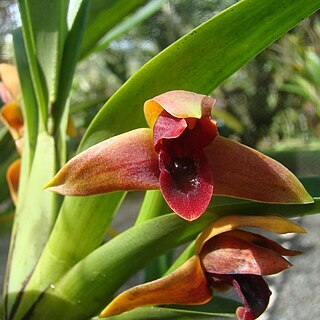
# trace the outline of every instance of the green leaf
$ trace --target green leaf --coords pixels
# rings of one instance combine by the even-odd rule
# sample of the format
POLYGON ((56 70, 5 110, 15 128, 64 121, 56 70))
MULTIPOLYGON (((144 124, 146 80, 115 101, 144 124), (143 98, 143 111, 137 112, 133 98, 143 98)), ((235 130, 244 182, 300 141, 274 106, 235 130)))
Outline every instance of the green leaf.
MULTIPOLYGON (((184 243, 192 239, 209 223, 218 217, 214 214, 204 214, 200 219, 190 223, 180 218, 175 214, 169 214, 145 222, 129 229, 97 249, 77 264, 59 281, 52 283, 52 287, 48 289, 35 306, 31 319, 39 319, 40 316, 47 319, 86 319, 99 312, 121 285, 140 269, 148 264, 156 257, 164 253, 168 250, 184 243)), ((30 290, 30 295, 35 294, 30 290)))
POLYGON ((82 57, 86 56, 100 39, 110 30, 115 26, 125 17, 140 6, 147 2, 146 0, 133 0, 129 1, 125 0, 111 0, 107 1, 103 0, 91 0, 91 8, 89 18, 88 26, 85 33, 84 40, 82 47, 82 57))
MULTIPOLYGON (((74 265, 95 249, 101 245, 107 228, 124 197, 124 193, 118 192, 109 194, 90 197, 78 197, 74 198, 66 197, 60 211, 54 228, 41 257, 28 283, 26 283, 24 293, 21 297, 20 305, 16 312, 18 317, 24 315, 31 306, 48 287, 55 282, 74 265)), ((51 192, 45 191, 49 194, 51 192)))
MULTIPOLYGON (((28 177, 30 169, 32 164, 35 148, 37 138, 38 128, 38 121, 37 102, 33 85, 31 73, 26 51, 25 45, 21 29, 17 29, 13 34, 13 40, 15 55, 22 93, 23 97, 22 106, 23 115, 24 119, 24 123, 26 130, 24 138, 25 140, 24 145, 24 149, 29 149, 24 151, 25 154, 23 166, 27 169, 22 170, 24 175, 28 177)), ((24 179, 22 177, 22 182, 24 179)))
POLYGON ((159 257, 158 257, 147 266, 144 273, 145 274, 144 279, 145 282, 149 282, 159 278, 166 272, 171 265, 173 261, 173 253, 174 252, 170 251, 169 252, 159 257))
POLYGON ((99 51, 106 48, 112 41, 118 38, 130 30, 135 26, 139 24, 150 17, 154 14, 159 10, 166 0, 151 0, 144 6, 129 16, 119 23, 112 29, 101 39, 97 43, 88 54, 99 51))
POLYGON ((62 166, 66 161, 66 135, 69 112, 69 99, 73 77, 80 53, 80 48, 82 41, 87 20, 87 16, 89 7, 89 1, 83 1, 73 22, 71 30, 68 33, 65 42, 60 71, 58 87, 57 100, 54 104, 52 112, 54 123, 54 135, 57 141, 58 141, 57 156, 60 162, 59 165, 62 166))
MULTIPOLYGON (((66 130, 66 126, 62 128, 61 124, 61 120, 63 116, 68 117, 68 108, 66 108, 67 101, 69 97, 74 73, 79 58, 80 52, 80 48, 82 41, 87 21, 87 16, 89 9, 89 1, 83 1, 80 7, 77 12, 76 16, 71 29, 67 35, 64 48, 61 64, 61 68, 58 87, 57 100, 54 106, 53 111, 53 115, 55 122, 55 128, 56 132, 62 129, 64 134, 66 130)), ((62 135, 62 131, 60 134, 62 135)))
POLYGON ((183 89, 201 93, 208 94, 248 61, 303 19, 320 8, 320 0, 309 2, 302 0, 291 1, 285 0, 243 0, 214 17, 189 33, 152 59, 125 83, 108 101, 93 121, 84 138, 81 145, 82 150, 113 135, 129 130, 146 125, 142 111, 143 102, 158 94, 175 89, 183 89))
POLYGON ((50 114, 52 104, 56 99, 58 80, 57 75, 59 74, 61 58, 67 29, 67 10, 69 1, 59 0, 55 1, 47 0, 40 1, 34 0, 18 0, 22 23, 23 33, 26 45, 26 49, 37 99, 40 111, 43 129, 45 129, 47 124, 48 113, 50 114))
POLYGON ((53 176, 56 169, 55 146, 53 138, 45 133, 41 133, 38 137, 34 159, 29 178, 25 186, 25 192, 18 202, 12 235, 7 273, 8 276, 6 285, 7 303, 6 307, 8 315, 14 304, 14 302, 20 290, 25 286, 26 280, 32 272, 48 239, 52 227, 55 221, 57 211, 56 204, 57 195, 44 191, 43 188, 44 183, 53 176), (28 244, 28 250, 26 250, 26 244, 28 244))

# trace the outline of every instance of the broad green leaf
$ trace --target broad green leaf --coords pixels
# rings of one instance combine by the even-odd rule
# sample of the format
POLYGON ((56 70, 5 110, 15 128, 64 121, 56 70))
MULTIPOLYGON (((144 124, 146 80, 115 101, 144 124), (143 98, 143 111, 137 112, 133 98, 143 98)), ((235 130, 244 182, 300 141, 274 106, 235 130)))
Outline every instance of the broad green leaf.
MULTIPOLYGON (((6 296, 13 292, 15 293, 6 299, 8 304, 5 307, 5 312, 9 311, 12 306, 18 290, 22 288, 25 279, 29 274, 34 266, 37 259, 35 256, 39 255, 42 248, 40 243, 33 246, 30 254, 25 251, 25 241, 32 243, 34 231, 34 222, 29 218, 33 213, 36 220, 39 213, 39 205, 35 211, 33 208, 35 202, 29 203, 31 215, 27 210, 28 205, 21 201, 18 205, 13 227, 6 273, 3 295, 6 296), (11 271, 14 275, 19 274, 16 279, 11 279, 11 271), (20 260, 22 264, 16 263, 20 260), (15 236, 18 231, 19 235, 15 236), (14 269, 12 272, 11 265, 14 269)), ((13 38, 14 46, 22 93, 23 94, 22 109, 24 117, 24 124, 26 128, 24 136, 24 145, 22 157, 23 159, 19 185, 28 186, 19 189, 18 199, 27 199, 29 189, 34 190, 28 181, 34 157, 37 140, 38 124, 37 102, 34 90, 31 73, 21 29, 14 31, 13 38)), ((41 213, 39 221, 44 220, 41 213)), ((49 218, 51 220, 50 212, 47 212, 49 218)), ((36 235, 33 239, 37 242, 36 235)))
POLYGON ((145 268, 144 273, 144 280, 145 282, 149 282, 159 278, 166 272, 171 265, 173 261, 173 251, 169 251, 169 252, 157 258, 153 261, 145 268))
POLYGON ((112 29, 101 39, 100 39, 96 45, 88 54, 99 51, 105 48, 114 40, 118 38, 131 29, 151 16, 160 9, 166 0, 151 0, 143 7, 124 19, 123 21, 118 24, 112 29))
MULTIPOLYGON (((12 238, 10 256, 7 273, 6 293, 8 297, 6 308, 7 315, 16 311, 17 303, 16 298, 20 290, 24 287, 34 268, 47 241, 56 217, 58 206, 57 195, 50 194, 43 190, 43 186, 53 175, 56 170, 56 161, 64 162, 64 142, 59 131, 55 136, 56 140, 44 131, 52 132, 52 119, 48 119, 48 115, 54 111, 63 109, 66 98, 61 103, 61 96, 57 96, 57 90, 59 86, 59 75, 67 30, 67 11, 69 1, 34 1, 20 0, 19 5, 28 60, 39 111, 39 129, 40 133, 37 138, 34 159, 32 163, 24 160, 30 157, 29 148, 25 148, 23 158, 22 178, 25 192, 23 195, 19 194, 19 200, 12 238), (24 243, 30 243, 31 252, 26 252, 24 243), (31 168, 29 178, 27 175, 26 162, 31 168), (56 98, 60 98, 57 105, 56 98)), ((70 52, 70 46, 76 47, 78 37, 82 35, 77 28, 79 24, 74 23, 73 38, 68 43, 67 48, 70 52)), ((77 56, 71 58, 71 51, 69 55, 64 55, 64 62, 69 64, 67 71, 73 70, 77 56)), ((61 115, 61 123, 59 118, 56 124, 64 132, 63 119, 68 118, 61 115)), ((71 83, 72 75, 68 78, 63 74, 64 85, 71 83)), ((65 94, 69 92, 70 86, 60 93, 65 94)), ((36 106, 28 104, 25 108, 30 109, 36 106)), ((27 121, 26 126, 36 125, 27 121)), ((27 87, 26 94, 31 92, 27 87)), ((28 109, 25 114, 32 113, 28 109)))
POLYGON ((309 2, 298 0, 291 2, 284 0, 243 0, 209 20, 183 37, 151 60, 126 82, 108 101, 96 117, 89 128, 81 144, 81 150, 85 149, 94 144, 113 135, 129 130, 146 125, 143 117, 142 108, 144 102, 156 95, 174 89, 181 89, 208 94, 243 65, 303 19, 320 8, 320 0, 309 2))
MULTIPOLYGON (((150 190, 145 193, 145 196, 138 215, 135 225, 143 223, 149 220, 170 212, 171 210, 168 206, 163 197, 160 190, 150 190)), ((163 275, 166 270, 168 269, 171 264, 173 253, 171 251, 157 258, 148 265, 145 270, 145 282, 151 281, 163 275)))
POLYGON ((111 0, 107 1, 103 0, 91 0, 91 8, 89 18, 88 26, 85 33, 84 40, 82 46, 81 55, 82 57, 86 56, 100 39, 110 30, 116 25, 125 17, 140 6, 147 2, 146 0, 133 0, 129 1, 125 0, 111 0))
POLYGON ((18 3, 21 16, 23 32, 26 45, 26 49, 37 99, 40 110, 43 128, 46 128, 46 122, 52 108, 52 104, 56 99, 58 81, 58 77, 65 38, 67 30, 67 23, 66 19, 68 6, 69 1, 59 0, 55 1, 47 0, 40 1, 34 0, 19 0, 18 3))
POLYGON ((57 282, 53 282, 53 286, 46 291, 35 307, 32 319, 36 319, 40 316, 47 319, 85 319, 99 312, 110 299, 115 292, 125 281, 140 269, 148 264, 156 257, 171 249, 192 239, 210 222, 218 217, 214 214, 206 214, 194 222, 188 223, 174 214, 169 214, 145 222, 129 229, 97 249, 77 264, 57 282), (112 277, 108 276, 112 273, 112 277))
POLYGON ((57 211, 56 204, 57 195, 49 193, 43 190, 43 186, 46 181, 52 177, 56 169, 55 146, 53 138, 45 133, 41 133, 38 137, 34 159, 29 178, 25 186, 25 192, 18 202, 16 213, 16 217, 12 234, 12 239, 10 247, 10 258, 7 267, 7 274, 6 293, 8 297, 6 308, 7 314, 9 314, 14 303, 15 299, 19 292, 25 286, 26 280, 32 272, 48 239, 52 227, 55 221, 57 211), (28 250, 26 250, 26 244, 28 244, 28 250))
MULTIPOLYGON (((35 269, 25 288, 17 314, 21 316, 25 313, 45 290, 53 283, 54 283, 75 264, 101 245, 107 228, 124 197, 122 192, 115 193, 84 198, 85 197, 78 197, 74 198, 66 197, 57 219, 56 224, 36 268, 35 269), (32 292, 31 296, 28 292, 32 292)), ((44 191, 48 194, 51 192, 44 191)))

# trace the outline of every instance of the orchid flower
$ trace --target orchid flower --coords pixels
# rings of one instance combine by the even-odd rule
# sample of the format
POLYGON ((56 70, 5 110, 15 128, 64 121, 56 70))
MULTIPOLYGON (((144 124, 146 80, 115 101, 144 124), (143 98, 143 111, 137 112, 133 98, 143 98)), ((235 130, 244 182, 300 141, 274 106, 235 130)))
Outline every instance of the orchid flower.
POLYGON ((248 147, 218 135, 217 121, 211 118, 211 113, 215 100, 203 95, 179 90, 165 93, 148 100, 144 106, 144 113, 150 128, 137 129, 111 138, 95 145, 73 158, 63 167, 46 187, 60 194, 78 196, 97 194, 120 190, 141 190, 160 189, 165 199, 172 210, 185 219, 191 221, 197 218, 206 210, 213 194, 229 196, 274 203, 311 203, 313 200, 296 177, 278 162, 248 147))
POLYGON ((200 235, 197 239, 195 247, 195 254, 176 270, 164 277, 157 280, 134 287, 120 294, 101 312, 100 317, 107 317, 119 314, 141 306, 171 304, 190 305, 205 304, 213 298, 213 290, 220 291, 230 287, 234 288, 244 305, 237 309, 236 313, 239 320, 250 320, 255 319, 264 312, 267 307, 271 293, 262 276, 274 274, 289 268, 291 264, 281 256, 293 256, 301 253, 296 251, 286 249, 275 242, 257 234, 237 229, 244 227, 253 227, 279 234, 290 233, 305 233, 304 229, 284 218, 276 216, 225 216, 209 225, 200 235))

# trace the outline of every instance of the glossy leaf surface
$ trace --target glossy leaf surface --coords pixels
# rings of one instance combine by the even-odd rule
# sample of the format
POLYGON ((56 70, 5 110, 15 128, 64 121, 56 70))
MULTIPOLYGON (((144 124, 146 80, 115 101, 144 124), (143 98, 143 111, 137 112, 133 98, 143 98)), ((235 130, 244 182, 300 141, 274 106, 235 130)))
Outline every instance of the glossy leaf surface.
POLYGON ((320 6, 319 0, 307 3, 303 0, 298 0, 290 3, 286 0, 271 0, 267 2, 263 0, 246 0, 240 2, 214 17, 179 40, 158 55, 142 68, 118 90, 99 113, 90 126, 81 145, 82 150, 113 135, 139 127, 146 126, 141 112, 143 103, 154 96, 170 90, 181 89, 208 94, 222 82, 248 61, 303 19, 317 10, 320 6), (119 112, 119 106, 126 106, 124 111, 119 112))

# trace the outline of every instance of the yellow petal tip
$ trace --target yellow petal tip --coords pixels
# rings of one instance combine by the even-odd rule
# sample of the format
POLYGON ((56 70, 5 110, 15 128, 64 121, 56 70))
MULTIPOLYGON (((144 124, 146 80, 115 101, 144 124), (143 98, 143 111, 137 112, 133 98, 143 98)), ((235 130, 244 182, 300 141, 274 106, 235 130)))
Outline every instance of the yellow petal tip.
POLYGON ((49 181, 46 185, 43 186, 43 189, 46 190, 56 192, 58 192, 58 187, 62 185, 61 184, 56 182, 56 180, 54 177, 53 179, 49 181))

